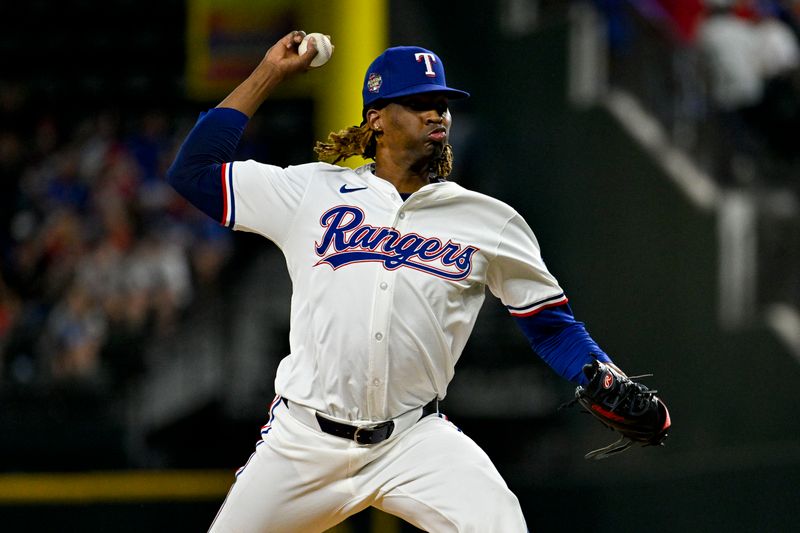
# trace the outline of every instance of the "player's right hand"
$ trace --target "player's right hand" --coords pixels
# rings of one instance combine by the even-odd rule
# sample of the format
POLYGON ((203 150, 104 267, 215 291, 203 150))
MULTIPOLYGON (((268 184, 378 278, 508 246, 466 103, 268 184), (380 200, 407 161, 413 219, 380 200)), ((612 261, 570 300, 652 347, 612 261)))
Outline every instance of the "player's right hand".
POLYGON ((298 47, 307 33, 301 30, 295 30, 285 36, 269 49, 265 56, 264 61, 272 66, 281 78, 285 79, 299 73, 304 72, 310 69, 310 64, 317 53, 316 45, 311 38, 305 54, 301 55, 298 52, 298 47))

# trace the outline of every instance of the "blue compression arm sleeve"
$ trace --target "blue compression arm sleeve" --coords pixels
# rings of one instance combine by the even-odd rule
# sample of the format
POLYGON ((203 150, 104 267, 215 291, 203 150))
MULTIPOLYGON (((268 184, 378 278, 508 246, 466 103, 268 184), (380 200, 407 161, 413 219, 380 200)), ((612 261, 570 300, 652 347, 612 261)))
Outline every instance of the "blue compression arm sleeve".
POLYGON ((184 141, 167 173, 168 182, 193 205, 216 220, 221 222, 223 210, 222 164, 233 160, 236 149, 249 118, 238 110, 227 108, 214 108, 202 114, 184 141))
POLYGON ((528 339, 534 351, 561 376, 577 384, 585 385, 587 381, 582 372, 582 367, 596 358, 602 362, 611 362, 611 360, 590 336, 582 323, 576 320, 569 305, 565 304, 558 306, 544 309, 536 314, 526 317, 515 317, 516 322, 528 339))

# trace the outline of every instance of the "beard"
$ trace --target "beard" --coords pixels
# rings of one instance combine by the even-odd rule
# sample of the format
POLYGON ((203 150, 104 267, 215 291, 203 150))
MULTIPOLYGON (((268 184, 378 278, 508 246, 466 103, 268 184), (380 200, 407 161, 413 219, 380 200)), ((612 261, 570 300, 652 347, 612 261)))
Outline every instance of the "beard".
POLYGON ((452 169, 453 153, 452 146, 445 142, 444 144, 438 145, 429 165, 429 172, 435 177, 443 179, 446 179, 452 169))

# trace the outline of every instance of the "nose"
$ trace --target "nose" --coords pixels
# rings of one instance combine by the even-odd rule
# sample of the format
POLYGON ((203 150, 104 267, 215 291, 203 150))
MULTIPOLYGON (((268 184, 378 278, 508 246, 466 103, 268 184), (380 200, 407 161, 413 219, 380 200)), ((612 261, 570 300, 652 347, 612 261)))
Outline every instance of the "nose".
POLYGON ((427 116, 426 121, 429 123, 441 124, 445 121, 444 114, 446 113, 435 109, 429 112, 427 116))

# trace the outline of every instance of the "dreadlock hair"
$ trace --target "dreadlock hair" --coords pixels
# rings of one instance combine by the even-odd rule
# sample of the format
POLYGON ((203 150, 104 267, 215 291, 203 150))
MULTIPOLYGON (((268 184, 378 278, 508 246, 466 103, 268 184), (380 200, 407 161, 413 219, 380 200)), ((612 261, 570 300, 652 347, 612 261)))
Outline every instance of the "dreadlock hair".
MULTIPOLYGON (((369 124, 365 123, 359 126, 352 126, 337 132, 331 132, 328 137, 328 142, 317 141, 314 148, 319 160, 333 164, 353 156, 361 156, 367 159, 375 159, 378 133, 370 128, 369 124)), ((441 155, 431 163, 430 170, 433 177, 445 180, 452 170, 453 162, 453 152, 451 144, 445 144, 441 155)))

